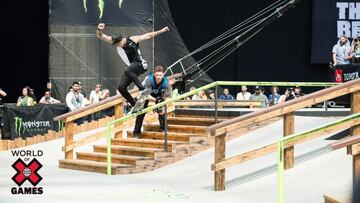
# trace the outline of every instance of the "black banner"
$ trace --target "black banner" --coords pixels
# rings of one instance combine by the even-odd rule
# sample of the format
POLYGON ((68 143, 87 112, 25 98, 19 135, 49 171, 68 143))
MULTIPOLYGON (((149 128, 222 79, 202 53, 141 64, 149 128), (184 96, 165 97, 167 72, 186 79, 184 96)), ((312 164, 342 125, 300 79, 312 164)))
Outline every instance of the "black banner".
POLYGON ((346 35, 347 37, 352 38, 360 36, 360 4, 358 0, 347 1, 335 0, 314 0, 313 3, 312 26, 312 46, 311 63, 329 63, 332 59, 332 50, 333 46, 337 43, 338 37, 342 35, 346 35))
POLYGON ((360 64, 350 64, 348 65, 339 65, 335 67, 330 67, 330 73, 332 80, 332 81, 342 83, 340 82, 345 82, 359 78, 360 72, 360 64))
POLYGON ((123 26, 152 26, 153 22, 153 0, 51 0, 51 23, 54 24, 83 25, 96 25, 100 22, 104 22, 110 25, 123 26))
POLYGON ((31 107, 18 107, 14 104, 4 104, 4 118, 3 116, 4 123, 4 132, 3 139, 14 139, 19 137, 23 138, 41 134, 46 134, 49 130, 58 131, 62 129, 64 123, 55 121, 54 122, 53 118, 64 113, 69 112, 66 106, 62 104, 44 105, 39 104, 35 106, 31 107))

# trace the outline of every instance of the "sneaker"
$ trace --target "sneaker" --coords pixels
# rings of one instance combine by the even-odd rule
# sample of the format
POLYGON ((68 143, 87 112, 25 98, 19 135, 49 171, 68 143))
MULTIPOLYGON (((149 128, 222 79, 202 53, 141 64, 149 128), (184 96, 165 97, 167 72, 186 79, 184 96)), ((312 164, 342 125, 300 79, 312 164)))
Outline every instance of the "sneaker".
POLYGON ((135 138, 139 139, 141 134, 140 132, 133 132, 133 138, 135 138))

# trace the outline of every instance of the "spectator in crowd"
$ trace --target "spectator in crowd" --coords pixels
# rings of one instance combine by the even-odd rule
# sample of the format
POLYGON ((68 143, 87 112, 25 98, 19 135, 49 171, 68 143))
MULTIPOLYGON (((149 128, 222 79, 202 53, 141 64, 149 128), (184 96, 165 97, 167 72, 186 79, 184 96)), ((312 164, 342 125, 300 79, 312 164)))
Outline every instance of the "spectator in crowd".
POLYGON ((90 94, 90 104, 96 103, 100 101, 101 90, 101 86, 100 84, 96 84, 95 86, 95 90, 92 90, 90 94))
POLYGON ((35 102, 32 96, 31 95, 31 91, 30 87, 27 86, 22 89, 22 96, 19 97, 17 102, 17 106, 23 106, 21 107, 30 106, 34 106, 35 104, 35 102))
POLYGON ((204 91, 200 91, 199 93, 192 96, 192 100, 207 100, 207 97, 204 91))
POLYGON ((101 91, 100 98, 100 100, 103 100, 110 97, 110 93, 109 89, 103 89, 105 90, 101 91))
POLYGON ((71 85, 68 89, 68 92, 73 92, 73 87, 71 85))
POLYGON ((234 100, 234 97, 229 93, 229 89, 228 88, 224 88, 223 93, 219 98, 221 100, 234 100))
POLYGON ((51 81, 49 81, 48 83, 47 81, 47 86, 46 91, 49 91, 51 95, 52 98, 57 99, 58 99, 58 98, 55 91, 54 90, 53 86, 51 81))
POLYGON ((333 66, 350 64, 351 54, 351 47, 349 41, 348 43, 348 39, 345 35, 341 35, 343 36, 340 36, 337 44, 335 45, 334 46, 332 51, 333 55, 333 66))
POLYGON ((279 102, 277 103, 282 103, 286 101, 288 101, 295 98, 295 93, 293 89, 294 88, 287 88, 284 93, 279 99, 279 102))
POLYGON ((62 103, 58 100, 57 100, 51 96, 51 92, 50 91, 46 91, 45 93, 45 97, 44 95, 40 100, 39 103, 44 104, 59 104, 62 103))
POLYGON ((73 111, 77 109, 79 109, 85 106, 85 100, 84 96, 80 93, 79 92, 79 83, 74 81, 72 87, 73 91, 69 91, 67 95, 66 96, 66 104, 71 111, 73 111))
POLYGON ((298 98, 305 95, 302 91, 300 86, 297 86, 294 88, 295 98, 298 98))
POLYGON ((0 106, 3 105, 3 98, 7 96, 6 92, 2 89, 0 87, 0 106))
POLYGON ((236 99, 237 100, 250 100, 251 93, 247 91, 247 86, 243 85, 241 87, 241 92, 238 93, 236 99))
POLYGON ((254 94, 251 95, 250 98, 251 101, 260 101, 261 103, 261 108, 263 108, 268 107, 269 103, 268 99, 263 93, 262 95, 261 87, 257 86, 254 89, 254 94))
POLYGON ((215 100, 215 95, 214 91, 210 89, 208 92, 209 98, 211 100, 215 100))
POLYGON ((84 97, 85 99, 86 97, 86 93, 84 89, 82 88, 82 84, 79 80, 78 82, 79 86, 79 93, 81 93, 84 97))
POLYGON ((34 102, 35 105, 37 100, 36 98, 34 89, 30 88, 30 95, 29 96, 33 98, 34 102))
POLYGON ((360 63, 360 37, 358 37, 354 39, 353 42, 351 50, 351 54, 352 62, 355 63, 360 63))
POLYGON ((269 96, 269 105, 271 106, 279 103, 280 96, 278 87, 274 86, 270 88, 271 94, 269 96))
POLYGON ((2 138, 2 134, 3 122, 3 114, 4 116, 3 107, 3 98, 6 97, 7 94, 6 93, 3 89, 0 88, 0 139, 2 138))
MULTIPOLYGON (((196 88, 197 87, 194 86, 190 87, 189 92, 195 90, 196 88)), ((186 97, 185 100, 192 100, 192 97, 196 96, 194 95, 191 97, 186 97)))

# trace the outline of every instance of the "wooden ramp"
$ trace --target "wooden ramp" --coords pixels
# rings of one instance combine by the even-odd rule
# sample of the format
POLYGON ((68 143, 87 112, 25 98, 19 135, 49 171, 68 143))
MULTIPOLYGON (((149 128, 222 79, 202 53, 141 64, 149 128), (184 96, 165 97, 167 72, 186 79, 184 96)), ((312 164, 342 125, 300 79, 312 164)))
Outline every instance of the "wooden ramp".
MULTIPOLYGON (((214 141, 206 131, 207 126, 215 124, 215 118, 210 116, 206 117, 197 117, 196 115, 186 116, 179 114, 168 117, 168 142, 167 153, 164 149, 164 133, 160 131, 159 123, 144 124, 142 133, 139 139, 133 138, 133 131, 126 131, 127 138, 113 138, 111 143, 112 163, 112 174, 124 174, 139 173, 149 171, 168 165, 193 155, 214 146, 214 141)), ((93 145, 93 151, 89 152, 76 152, 76 159, 64 159, 59 161, 59 167, 62 168, 102 173, 106 173, 106 145, 93 145)), ((247 127, 236 133, 233 137, 236 137, 275 121, 276 119, 247 127)), ((226 121, 229 118, 219 117, 218 122, 226 121)))

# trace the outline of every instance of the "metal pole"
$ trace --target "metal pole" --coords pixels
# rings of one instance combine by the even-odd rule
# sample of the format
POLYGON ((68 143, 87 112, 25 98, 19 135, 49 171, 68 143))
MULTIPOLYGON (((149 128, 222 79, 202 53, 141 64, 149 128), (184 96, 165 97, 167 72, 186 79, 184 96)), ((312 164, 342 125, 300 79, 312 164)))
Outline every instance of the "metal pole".
POLYGON ((168 152, 168 148, 167 137, 168 130, 167 121, 167 105, 163 106, 165 107, 164 112, 165 113, 164 118, 164 126, 165 124, 164 128, 165 126, 164 130, 165 131, 164 138, 164 148, 165 152, 168 152))
MULTIPOLYGON (((326 100, 325 99, 324 104, 325 111, 328 111, 328 101, 326 100)), ((326 87, 326 85, 324 89, 328 88, 326 87)))
POLYGON ((218 88, 216 85, 215 90, 215 125, 217 123, 218 117, 218 88))

